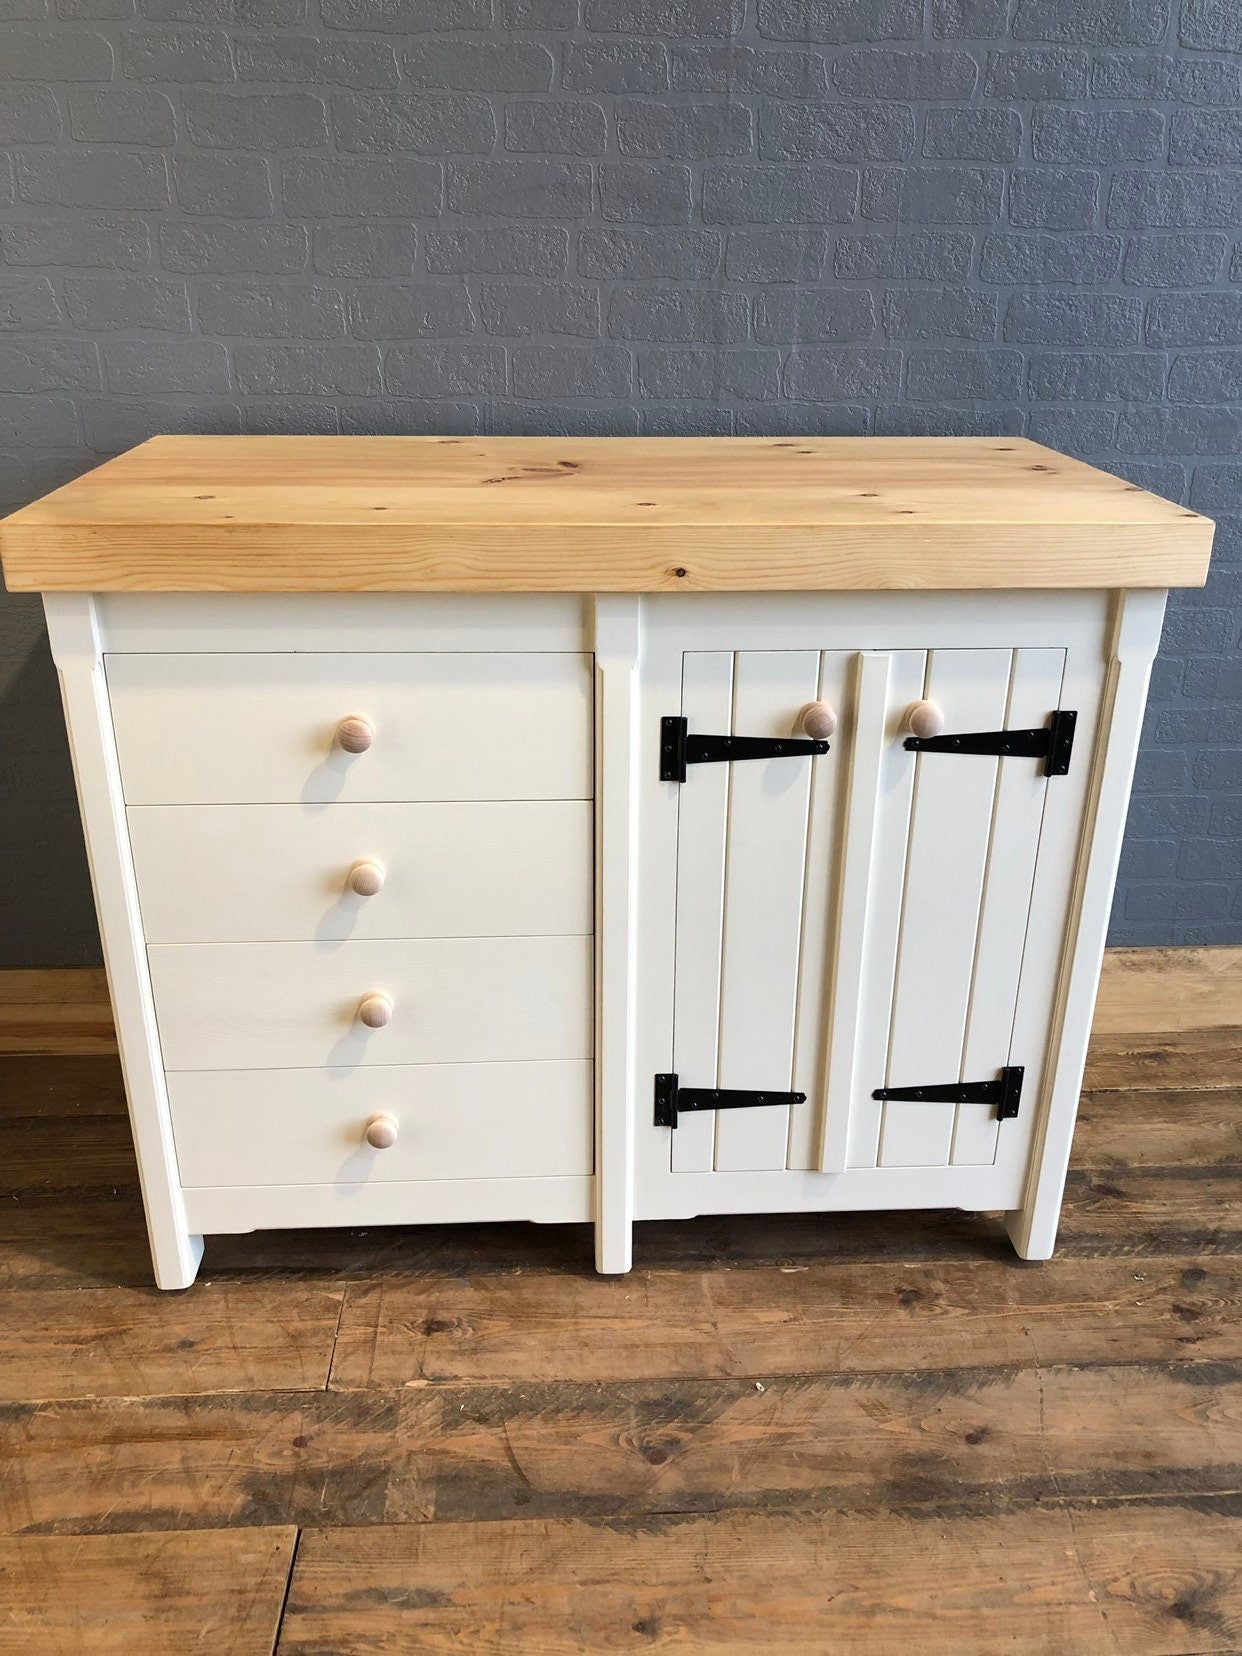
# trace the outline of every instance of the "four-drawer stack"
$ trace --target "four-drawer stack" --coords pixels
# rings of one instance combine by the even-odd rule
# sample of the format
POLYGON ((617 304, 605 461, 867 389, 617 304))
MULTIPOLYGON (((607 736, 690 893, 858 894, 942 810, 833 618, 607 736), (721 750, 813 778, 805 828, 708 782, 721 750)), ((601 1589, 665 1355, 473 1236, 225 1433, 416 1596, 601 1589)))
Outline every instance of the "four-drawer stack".
POLYGON ((108 687, 182 1187, 309 1186, 592 1174, 592 734, 590 657, 575 653, 305 653, 109 654, 108 687))

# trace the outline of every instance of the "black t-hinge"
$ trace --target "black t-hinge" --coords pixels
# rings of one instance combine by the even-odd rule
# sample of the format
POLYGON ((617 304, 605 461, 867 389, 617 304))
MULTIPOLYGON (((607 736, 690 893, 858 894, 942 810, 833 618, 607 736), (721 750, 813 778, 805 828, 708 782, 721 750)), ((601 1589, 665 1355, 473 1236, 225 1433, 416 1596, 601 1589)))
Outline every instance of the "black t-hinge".
POLYGON ((660 780, 685 783, 688 764, 716 763, 823 754, 829 752, 829 743, 824 740, 794 737, 776 738, 744 737, 728 735, 689 735, 687 718, 679 716, 668 716, 661 719, 660 780))
POLYGON ((772 1106, 787 1106, 806 1102, 806 1093, 798 1092, 737 1090, 733 1089, 681 1088, 676 1073, 661 1073, 654 1076, 654 1125, 677 1128, 679 1112, 713 1111, 721 1109, 772 1106))
POLYGON ((957 1082, 876 1089, 872 1095, 873 1099, 880 1100, 938 1103, 976 1103, 995 1104, 997 1120, 1011 1119, 1018 1116, 1025 1066, 1005 1066, 996 1080, 985 1082, 957 1082))
POLYGON ((904 742, 905 749, 918 752, 1033 757, 1045 759, 1044 773, 1048 776, 1068 774, 1077 716, 1076 710, 1059 710, 1051 713, 1047 726, 1036 728, 940 735, 932 737, 907 737, 904 742))

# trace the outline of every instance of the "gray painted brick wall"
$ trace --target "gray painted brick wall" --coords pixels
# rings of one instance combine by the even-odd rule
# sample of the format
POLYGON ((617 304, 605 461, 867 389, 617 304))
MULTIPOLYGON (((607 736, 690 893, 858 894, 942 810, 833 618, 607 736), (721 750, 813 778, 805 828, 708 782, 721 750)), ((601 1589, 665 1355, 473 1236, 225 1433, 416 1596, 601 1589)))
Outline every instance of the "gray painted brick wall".
MULTIPOLYGON (((0 502, 14 507, 156 431, 732 433, 1026 433, 1221 518, 1210 586, 1175 598, 1157 671, 1113 926, 1117 943, 1207 943, 1242 939, 1239 570, 1242 541, 1242 4, 1237 0, 4 0, 0 76, 0 502)), ((37 602, 7 596, 0 607, 0 964, 71 964, 98 956, 67 755, 37 602)))

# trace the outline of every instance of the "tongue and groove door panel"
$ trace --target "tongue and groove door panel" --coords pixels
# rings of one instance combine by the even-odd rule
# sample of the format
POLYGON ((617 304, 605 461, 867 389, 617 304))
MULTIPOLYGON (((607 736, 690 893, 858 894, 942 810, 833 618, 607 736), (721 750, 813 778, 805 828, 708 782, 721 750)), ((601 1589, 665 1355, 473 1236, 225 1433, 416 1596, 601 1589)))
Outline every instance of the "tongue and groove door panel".
POLYGON ((1047 781, 1037 758, 907 751, 903 716, 912 700, 928 699, 942 708, 947 733, 1040 727, 1060 704, 1064 650, 1026 647, 877 651, 702 651, 683 656, 683 710, 692 731, 787 736, 804 702, 823 698, 839 710, 840 724, 829 755, 695 766, 679 790, 673 1064, 685 1086, 806 1091, 808 1103, 685 1115, 670 1137, 673 1172, 878 1169, 991 1165, 999 1128, 992 1105, 874 1100, 875 1089, 990 1079, 1025 1056, 1010 1049, 1047 781))
MULTIPOLYGON (((1020 1063, 1029 1069, 1036 1055, 1024 1047, 1019 1051, 1014 1024, 1049 785, 1064 788, 1062 779, 1050 784, 1038 760, 998 760, 991 830, 962 1063, 962 1079, 990 1078, 999 1064, 1020 1063), (1009 1039, 1008 1057, 1000 1050, 997 1037, 1009 1039)), ((1005 728, 1038 728, 1062 702, 1066 659, 1064 650, 1031 648, 1014 651, 1005 728)), ((950 1165, 990 1164, 995 1160, 1000 1124, 993 1109, 978 1104, 961 1104, 956 1108, 949 1158, 950 1165)))
MULTIPOLYGON (((827 916, 821 898, 833 814, 826 754, 694 766, 679 792, 673 1067, 686 1085, 752 1090, 807 1090, 795 1077, 795 1068, 818 1068, 817 1027, 805 1032, 802 1017, 808 983, 823 979, 827 916), (812 845, 818 853, 813 867, 807 852, 812 845)), ((839 707, 847 654, 800 651, 689 652, 683 657, 682 711, 692 731, 764 737, 789 737, 802 706, 820 698, 839 707)), ((804 1159, 809 1152, 808 1106, 706 1112, 684 1117, 672 1135, 672 1170, 736 1172, 785 1169, 790 1163, 791 1137, 804 1159)))
MULTIPOLYGON (((914 762, 913 793, 885 1072, 873 1086, 894 1087, 991 1079, 1011 1060, 1010 1043, 1046 782, 1038 759, 924 752, 905 756, 914 762)), ((944 711, 947 731, 981 731, 1040 726, 1059 704, 1064 652, 1052 650, 930 651, 925 694, 944 711)), ((891 1100, 879 1105, 877 1166, 938 1167, 993 1161, 997 1120, 992 1105, 891 1100)), ((867 975, 880 1019, 890 989, 879 974, 867 975)), ((869 1141, 861 1165, 873 1165, 869 1141)))

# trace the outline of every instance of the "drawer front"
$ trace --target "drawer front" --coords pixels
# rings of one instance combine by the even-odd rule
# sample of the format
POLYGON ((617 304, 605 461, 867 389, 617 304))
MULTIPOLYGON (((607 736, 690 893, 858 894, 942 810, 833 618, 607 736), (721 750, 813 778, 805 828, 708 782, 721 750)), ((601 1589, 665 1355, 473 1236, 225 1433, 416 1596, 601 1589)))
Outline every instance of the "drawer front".
POLYGON ((128 805, 361 801, 584 799, 592 794, 591 678, 589 658, 579 654, 288 654, 252 655, 114 655, 107 658, 108 682, 125 798, 128 805), (345 720, 364 721, 371 738, 364 751, 348 751, 338 736, 345 720))
POLYGON ((213 944, 152 944, 148 952, 164 1064, 168 1070, 263 1069, 589 1058, 591 1054, 592 939, 588 937, 491 937, 479 939, 213 944), (359 1012, 368 997, 386 997, 392 1015, 384 1027, 366 1027, 359 1012))
POLYGON ((211 806, 138 806, 127 812, 145 931, 150 943, 235 942, 523 935, 586 935, 592 930, 592 806, 588 800, 459 803, 211 806))
POLYGON ((592 1067, 588 1061, 450 1064, 347 1069, 204 1072, 169 1075, 169 1094, 180 1177, 185 1187, 351 1183, 590 1175, 592 1162, 592 1067), (371 1148, 366 1139, 367 1124, 377 1116, 387 1117, 396 1139, 386 1148, 371 1148))

